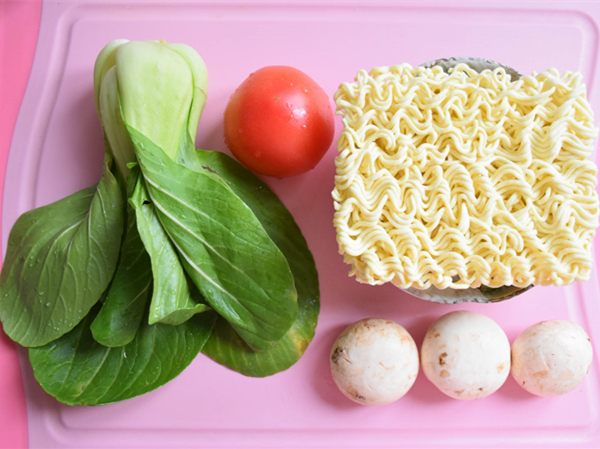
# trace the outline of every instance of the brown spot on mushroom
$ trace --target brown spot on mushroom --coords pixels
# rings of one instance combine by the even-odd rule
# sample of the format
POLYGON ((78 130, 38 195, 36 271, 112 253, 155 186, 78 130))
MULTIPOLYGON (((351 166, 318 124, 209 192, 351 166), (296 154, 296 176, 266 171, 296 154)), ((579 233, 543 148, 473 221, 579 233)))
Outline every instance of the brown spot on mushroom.
POLYGON ((367 319, 356 323, 353 327, 352 332, 354 336, 355 342, 360 345, 367 345, 372 344, 374 338, 378 335, 387 336, 387 331, 385 325, 381 321, 377 319, 367 319))
POLYGON ((455 390, 454 393, 459 396, 464 392, 464 389, 460 390, 455 390))
POLYGON ((396 367, 395 366, 389 367, 385 366, 382 362, 379 362, 379 365, 383 367, 384 369, 388 370, 392 370, 396 367))
POLYGON ((440 377, 445 378, 450 376, 450 375, 449 371, 445 370, 442 370, 440 373, 440 377))
POLYGON ((340 347, 336 347, 331 356, 331 361, 335 364, 339 363, 338 362, 338 359, 341 355, 343 353, 343 349, 340 348, 340 347))
POLYGON ((538 379, 546 377, 548 375, 548 371, 546 370, 542 370, 544 371, 539 371, 533 374, 532 377, 536 379, 538 379))
POLYGON ((438 361, 440 366, 444 365, 446 364, 445 360, 445 356, 446 358, 448 354, 445 352, 441 354, 440 355, 438 361))
POLYGON ((497 366, 497 373, 501 373, 502 372, 504 368, 504 364, 501 364, 497 366))
POLYGON ((439 332, 435 334, 434 337, 435 338, 439 338, 440 337, 440 333, 439 332))
POLYGON ((355 386, 350 386, 346 391, 349 396, 352 397, 353 397, 360 401, 366 401, 366 398, 361 394, 359 392, 356 388, 355 386))

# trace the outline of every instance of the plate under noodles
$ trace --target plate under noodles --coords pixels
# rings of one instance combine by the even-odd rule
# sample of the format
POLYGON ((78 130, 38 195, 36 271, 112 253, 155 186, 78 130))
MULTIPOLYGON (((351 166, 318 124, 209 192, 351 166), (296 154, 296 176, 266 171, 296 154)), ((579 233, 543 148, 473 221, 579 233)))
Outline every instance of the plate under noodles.
POLYGON ((341 253, 359 281, 374 284, 390 282, 414 295, 438 302, 454 303, 467 301, 494 302, 512 297, 535 285, 563 285, 588 278, 591 267, 591 242, 599 220, 595 165, 587 160, 597 133, 580 74, 567 73, 561 76, 554 70, 521 78, 515 70, 491 61, 474 58, 452 58, 434 61, 416 69, 405 65, 359 72, 355 83, 343 83, 334 97, 345 126, 338 143, 334 222, 341 253))

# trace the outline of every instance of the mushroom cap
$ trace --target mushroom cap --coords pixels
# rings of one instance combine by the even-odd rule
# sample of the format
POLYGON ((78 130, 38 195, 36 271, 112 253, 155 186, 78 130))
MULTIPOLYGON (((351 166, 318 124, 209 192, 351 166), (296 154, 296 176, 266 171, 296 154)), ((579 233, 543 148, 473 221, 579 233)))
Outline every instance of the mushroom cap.
POLYGON ((334 381, 342 393, 355 402, 366 405, 385 405, 396 401, 406 394, 415 382, 419 368, 419 359, 417 347, 411 335, 400 325, 392 321, 379 318, 367 318, 350 325, 339 335, 332 348, 330 355, 330 367, 334 381))
POLYGON ((426 334, 421 350, 422 368, 427 378, 439 389, 448 396, 463 400, 471 400, 485 397, 493 393, 504 384, 510 371, 510 346, 507 336, 497 323, 488 317, 471 311, 455 311, 442 316, 431 325, 426 334))
POLYGON ((584 329, 576 323, 565 320, 553 320, 538 323, 526 329, 517 337, 512 346, 512 374, 517 383, 526 390, 538 396, 555 396, 567 393, 576 388, 582 382, 589 370, 593 359, 593 352, 592 345, 588 336, 584 329))

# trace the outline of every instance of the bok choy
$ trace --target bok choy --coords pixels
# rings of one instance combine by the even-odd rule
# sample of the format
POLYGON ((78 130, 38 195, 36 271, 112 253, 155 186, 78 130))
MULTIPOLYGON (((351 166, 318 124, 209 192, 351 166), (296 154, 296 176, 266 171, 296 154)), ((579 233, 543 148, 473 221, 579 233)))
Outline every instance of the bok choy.
POLYGON ((47 392, 66 404, 93 405, 119 401, 151 391, 177 376, 201 351, 219 363, 248 376, 267 376, 288 368, 300 358, 314 335, 319 309, 318 278, 312 255, 293 217, 270 189, 250 172, 224 154, 194 149, 194 138, 206 101, 208 77, 204 61, 190 46, 159 41, 138 42, 115 39, 100 52, 94 70, 94 87, 97 110, 104 130, 106 155, 101 183, 54 203, 21 215, 11 232, 6 258, 0 278, 0 319, 9 337, 30 349, 29 354, 36 378, 47 392))

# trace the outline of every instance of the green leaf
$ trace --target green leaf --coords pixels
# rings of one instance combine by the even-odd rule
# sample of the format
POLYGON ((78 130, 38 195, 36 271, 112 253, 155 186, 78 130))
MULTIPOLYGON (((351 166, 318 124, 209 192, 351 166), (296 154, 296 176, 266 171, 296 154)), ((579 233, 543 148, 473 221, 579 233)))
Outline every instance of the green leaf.
POLYGON ((117 347, 126 345, 134 339, 147 306, 152 286, 152 277, 150 261, 136 227, 135 215, 131 209, 129 216, 127 233, 122 246, 120 258, 114 278, 111 284, 105 301, 100 311, 90 327, 95 340, 106 347, 117 347))
MULTIPOLYGON (((151 290, 152 277, 150 260, 138 233, 134 211, 131 205, 128 209, 128 221, 126 233, 121 250, 120 258, 115 275, 106 293, 106 298, 100 311, 91 325, 91 329, 94 339, 101 344, 108 347, 116 347, 123 346, 132 341, 136 334, 145 311, 151 290)), ((135 184, 139 176, 139 169, 134 168, 129 173, 127 184, 127 196, 130 197, 133 193, 135 184)), ((129 165, 138 165, 134 162, 129 165)))
POLYGON ((208 170, 219 175, 244 202, 250 207, 269 235, 286 257, 293 273, 298 294, 298 316, 291 329, 272 349, 258 353, 252 351, 234 331, 226 321, 219 317, 210 338, 202 351, 217 362, 245 375, 256 377, 268 376, 287 369, 299 360, 314 336, 320 308, 318 275, 313 257, 301 232, 292 215, 266 184, 239 163, 223 153, 198 150, 181 154, 181 162, 196 170, 208 170))
MULTIPOLYGON (((150 256, 152 271, 152 276, 154 280, 152 298, 149 316, 149 324, 160 323, 175 325, 183 323, 197 313, 203 312, 209 308, 205 304, 196 303, 192 298, 185 273, 174 248, 159 220, 146 190, 142 177, 138 175, 130 202, 135 210, 138 230, 146 250, 150 256)), ((135 167, 132 171, 139 172, 139 167, 135 167)))
POLYGON ((187 284, 187 291, 189 292, 189 296, 185 303, 179 306, 169 313, 161 322, 168 324, 175 325, 183 323, 189 319, 194 315, 211 310, 210 306, 204 302, 205 300, 188 276, 185 276, 187 284))
POLYGON ((286 334, 297 316, 296 294, 293 277, 286 259, 271 239, 252 211, 220 178, 210 172, 198 173, 174 162, 159 148, 133 128, 128 128, 134 144, 147 189, 161 223, 177 250, 186 271, 212 308, 233 325, 237 333, 254 349, 264 350, 272 346, 286 334))
POLYGON ((21 215, 13 227, 9 239, 6 257, 0 278, 0 317, 5 331, 10 338, 24 346, 41 346, 59 337, 72 329, 89 311, 100 298, 113 276, 117 264, 124 224, 124 200, 118 184, 110 169, 111 159, 107 153, 102 179, 98 185, 80 191, 64 199, 21 215))
POLYGON ((63 403, 70 405, 99 405, 120 401, 144 394, 161 386, 178 376, 194 359, 205 343, 211 332, 210 319, 204 319, 201 324, 196 316, 180 326, 171 326, 162 324, 148 325, 147 320, 143 320, 134 340, 127 345, 117 348, 104 347, 94 340, 89 327, 99 309, 97 306, 76 328, 59 339, 39 348, 30 348, 29 355, 35 377, 45 391, 63 403))

